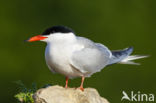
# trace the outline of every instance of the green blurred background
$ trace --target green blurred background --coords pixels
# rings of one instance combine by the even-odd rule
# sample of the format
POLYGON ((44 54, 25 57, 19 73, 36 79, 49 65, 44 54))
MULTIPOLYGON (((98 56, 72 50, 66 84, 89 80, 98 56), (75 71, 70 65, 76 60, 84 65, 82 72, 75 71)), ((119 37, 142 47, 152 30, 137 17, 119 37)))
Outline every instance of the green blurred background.
MULTIPOLYGON (((124 65, 118 64, 107 67, 100 72, 95 74, 90 78, 87 78, 84 85, 86 87, 91 87, 96 88, 99 92, 101 96, 105 97, 112 103, 121 103, 122 92, 123 90, 129 93, 132 91, 136 92, 139 91, 142 93, 152 93, 156 95, 156 71, 155 60, 156 48, 155 44, 156 34, 156 1, 154 0, 94 0, 1 0, 0 3, 0 50, 0 82, 0 103, 17 103, 13 96, 18 92, 18 86, 12 82, 21 79, 29 88, 32 82, 36 82, 39 88, 40 87, 46 84, 61 85, 63 86, 65 81, 64 76, 57 74, 52 74, 49 70, 45 63, 44 56, 44 51, 46 44, 41 42, 37 42, 29 43, 23 41, 32 36, 37 35, 41 33, 47 28, 56 25, 65 25, 70 27, 74 29, 77 35, 86 37, 96 42, 100 42, 107 46, 112 50, 125 48, 129 46, 134 46, 134 54, 147 54, 151 57, 142 60, 138 60, 142 65, 138 66, 130 65, 124 65)), ((81 78, 70 80, 69 85, 72 87, 78 87, 80 84, 81 78)))

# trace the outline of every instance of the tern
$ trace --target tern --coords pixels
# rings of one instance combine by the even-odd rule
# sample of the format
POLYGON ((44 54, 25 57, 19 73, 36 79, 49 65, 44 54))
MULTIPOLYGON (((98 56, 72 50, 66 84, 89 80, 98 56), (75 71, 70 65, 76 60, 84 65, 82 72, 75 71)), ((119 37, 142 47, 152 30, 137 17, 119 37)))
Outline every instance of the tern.
POLYGON ((83 91, 84 90, 83 85, 83 84, 85 77, 89 77, 93 74, 97 72, 99 72, 105 67, 109 65, 118 63, 125 64, 137 64, 135 65, 139 64, 132 61, 133 60, 143 58, 147 57, 148 56, 133 55, 129 55, 133 52, 133 47, 125 48, 127 49, 113 51, 109 50, 106 46, 100 43, 96 43, 91 40, 84 37, 76 36, 75 32, 72 29, 65 26, 54 26, 52 27, 47 29, 40 35, 35 36, 28 39, 27 41, 29 42, 38 41, 42 41, 47 43, 46 49, 45 52, 45 57, 46 63, 51 71, 54 73, 58 73, 62 74, 66 77, 66 81, 65 88, 68 88, 68 79, 71 78, 78 77, 82 77, 82 79, 81 84, 79 88, 83 91))

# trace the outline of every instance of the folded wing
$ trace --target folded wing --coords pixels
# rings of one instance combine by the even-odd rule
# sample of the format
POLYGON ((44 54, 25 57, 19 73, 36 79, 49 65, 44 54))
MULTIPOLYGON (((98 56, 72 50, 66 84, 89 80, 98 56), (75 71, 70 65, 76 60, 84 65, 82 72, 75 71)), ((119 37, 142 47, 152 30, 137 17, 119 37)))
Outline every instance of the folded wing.
POLYGON ((84 48, 78 51, 73 52, 72 57, 71 55, 70 62, 72 66, 73 66, 81 72, 85 74, 89 74, 87 75, 89 76, 94 73, 99 71, 107 65, 109 61, 110 56, 111 58, 111 53, 108 49, 108 48, 101 44, 97 43, 95 43, 85 38, 79 37, 77 39, 79 44, 84 46, 84 48))

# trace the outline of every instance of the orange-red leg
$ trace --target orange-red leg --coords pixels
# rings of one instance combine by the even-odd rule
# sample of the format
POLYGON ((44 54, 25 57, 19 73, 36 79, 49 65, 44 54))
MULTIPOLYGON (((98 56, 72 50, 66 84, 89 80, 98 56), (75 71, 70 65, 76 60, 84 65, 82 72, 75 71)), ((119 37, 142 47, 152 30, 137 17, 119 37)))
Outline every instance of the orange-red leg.
POLYGON ((81 85, 80 86, 80 90, 84 91, 83 85, 85 77, 83 76, 82 75, 81 85))
POLYGON ((65 88, 68 88, 68 82, 69 78, 67 76, 66 79, 66 83, 65 88))

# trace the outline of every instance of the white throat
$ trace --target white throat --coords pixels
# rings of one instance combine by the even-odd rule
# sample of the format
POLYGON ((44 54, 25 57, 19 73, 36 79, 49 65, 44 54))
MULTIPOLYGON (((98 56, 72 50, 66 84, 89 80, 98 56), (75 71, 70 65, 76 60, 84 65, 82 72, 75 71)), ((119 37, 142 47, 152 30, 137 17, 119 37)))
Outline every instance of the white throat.
POLYGON ((42 41, 47 42, 47 44, 51 43, 49 44, 54 43, 60 43, 58 44, 63 43, 63 44, 66 43, 71 43, 72 41, 72 43, 76 41, 76 36, 72 33, 53 33, 55 34, 51 34, 47 36, 48 38, 42 41))

